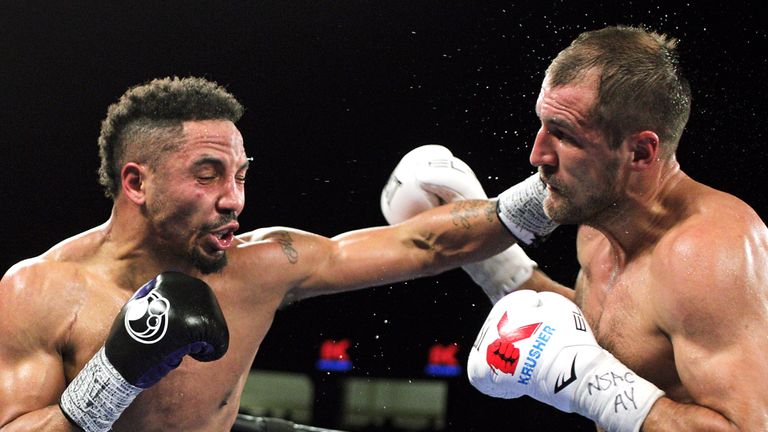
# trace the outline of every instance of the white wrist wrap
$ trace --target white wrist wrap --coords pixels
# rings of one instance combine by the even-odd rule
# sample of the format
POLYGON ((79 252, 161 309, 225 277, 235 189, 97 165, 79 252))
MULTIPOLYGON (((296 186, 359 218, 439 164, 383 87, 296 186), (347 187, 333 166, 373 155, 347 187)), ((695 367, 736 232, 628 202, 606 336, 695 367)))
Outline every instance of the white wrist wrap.
POLYGON ((548 376, 542 382, 559 390, 553 399, 553 405, 566 412, 576 412, 594 421, 608 432, 638 432, 655 401, 665 394, 653 384, 637 375, 607 351, 597 346, 573 346, 564 348, 559 354, 555 363, 557 367, 550 368, 548 376))
POLYGON ((528 246, 551 233, 558 226, 544 213, 543 202, 547 195, 546 185, 540 179, 539 174, 534 174, 522 182, 506 190, 498 196, 498 214, 500 219, 516 238, 528 246))
POLYGON ((112 425, 143 389, 132 385, 126 381, 107 359, 103 346, 86 365, 63 392, 60 402, 60 407, 69 419, 88 432, 110 431, 112 425))
POLYGON ((515 244, 504 251, 483 261, 464 265, 462 269, 469 274, 473 281, 482 288, 493 304, 497 303, 503 297, 517 289, 530 278, 537 263, 529 258, 519 245, 515 244))

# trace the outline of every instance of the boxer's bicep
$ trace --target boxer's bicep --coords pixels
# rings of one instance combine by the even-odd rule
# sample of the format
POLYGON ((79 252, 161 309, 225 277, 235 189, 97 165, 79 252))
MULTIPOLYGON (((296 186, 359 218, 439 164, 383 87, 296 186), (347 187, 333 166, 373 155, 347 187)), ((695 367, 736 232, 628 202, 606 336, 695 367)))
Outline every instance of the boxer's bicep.
MULTIPOLYGON (((768 353, 765 349, 765 343, 747 335, 744 330, 750 318, 746 316, 719 316, 707 325, 695 324, 673 328, 670 337, 673 347, 676 370, 683 386, 692 400, 686 402, 712 410, 698 413, 703 416, 711 416, 714 420, 720 416, 729 423, 741 427, 737 430, 758 430, 753 427, 757 425, 765 426, 762 422, 768 413, 766 409, 768 401, 765 388, 762 382, 768 373, 763 360, 768 353)), ((693 314, 688 314, 686 320, 711 320, 713 316, 702 316, 698 318, 693 314)))
POLYGON ((11 346, 5 341, 0 348, 0 426, 9 430, 47 430, 41 426, 58 424, 66 428, 53 430, 69 430, 69 426, 58 408, 58 400, 65 387, 64 367, 61 356, 56 352, 47 352, 41 348, 30 351, 26 346, 11 346))
POLYGON ((762 429, 768 415, 768 391, 762 382, 768 374, 768 366, 764 360, 768 354, 768 341, 765 336, 768 322, 765 294, 766 287, 758 285, 750 260, 740 259, 738 248, 721 239, 717 244, 703 244, 699 238, 695 243, 687 242, 677 245, 685 250, 672 257, 654 276, 661 291, 657 292, 659 319, 662 329, 669 337, 673 347, 675 364, 681 383, 695 404, 713 410, 704 415, 721 416, 730 423, 744 430, 762 429))
POLYGON ((57 322, 49 322, 62 317, 56 302, 46 301, 46 295, 40 289, 42 282, 39 277, 52 269, 21 263, 9 270, 0 283, 0 364, 0 426, 5 430, 68 430, 69 426, 58 407, 58 400, 66 384, 60 339, 62 326, 57 322), (60 425, 61 429, 47 427, 54 424, 60 425))
POLYGON ((399 230, 391 227, 381 227, 352 231, 316 244, 309 253, 312 255, 312 273, 301 286, 310 295, 346 291, 396 282, 426 275, 425 271, 432 253, 426 243, 415 242, 410 238, 400 235, 399 230))

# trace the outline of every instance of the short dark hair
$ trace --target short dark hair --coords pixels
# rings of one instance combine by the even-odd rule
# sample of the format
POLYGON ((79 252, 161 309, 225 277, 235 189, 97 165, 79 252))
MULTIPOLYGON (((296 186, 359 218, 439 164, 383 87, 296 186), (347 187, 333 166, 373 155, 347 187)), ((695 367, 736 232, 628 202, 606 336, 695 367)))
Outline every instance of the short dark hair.
POLYGON ((100 135, 98 141, 100 160, 99 179, 105 190, 105 196, 115 199, 120 188, 120 172, 124 164, 129 161, 152 164, 156 163, 162 155, 178 147, 181 141, 182 123, 186 121, 207 120, 229 120, 236 123, 243 114, 244 108, 228 91, 214 82, 202 78, 192 77, 167 77, 153 80, 145 84, 132 87, 123 94, 118 101, 109 106, 106 118, 102 121, 100 135))
POLYGON ((661 142, 661 157, 666 158, 674 154, 690 114, 691 94, 689 83, 682 75, 677 50, 677 39, 638 27, 614 26, 599 30, 582 33, 565 49, 559 53, 546 71, 546 78, 549 85, 553 87, 572 83, 583 78, 586 73, 595 70, 599 75, 599 86, 597 100, 589 115, 591 120, 606 133, 612 148, 618 147, 627 135, 644 130, 653 130, 658 134, 661 142))

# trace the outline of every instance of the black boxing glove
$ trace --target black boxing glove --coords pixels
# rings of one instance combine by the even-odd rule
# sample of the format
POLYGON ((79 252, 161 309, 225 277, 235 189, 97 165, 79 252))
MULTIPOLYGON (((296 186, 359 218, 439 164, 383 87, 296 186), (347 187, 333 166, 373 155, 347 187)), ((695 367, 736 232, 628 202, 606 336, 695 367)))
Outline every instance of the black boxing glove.
POLYGON ((87 431, 107 431, 140 392, 156 383, 180 364, 186 354, 199 361, 211 361, 221 358, 227 351, 229 339, 228 328, 214 293, 206 283, 198 279, 179 272, 164 272, 140 288, 123 307, 113 323, 105 344, 84 367, 63 392, 59 404, 63 413, 71 422, 87 431))

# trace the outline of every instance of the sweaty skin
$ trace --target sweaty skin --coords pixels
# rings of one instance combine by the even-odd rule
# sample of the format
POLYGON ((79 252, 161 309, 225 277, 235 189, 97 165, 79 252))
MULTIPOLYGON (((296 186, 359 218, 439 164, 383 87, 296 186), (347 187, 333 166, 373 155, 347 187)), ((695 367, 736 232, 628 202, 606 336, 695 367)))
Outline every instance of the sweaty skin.
POLYGON ((262 229, 232 237, 238 226, 232 216, 244 208, 244 183, 248 162, 239 131, 230 121, 184 122, 185 144, 153 170, 136 163, 126 164, 121 173, 122 187, 108 222, 58 244, 44 254, 12 266, 0 283, 0 426, 4 432, 20 430, 52 431, 73 430, 56 405, 63 390, 104 342, 115 316, 134 291, 160 272, 173 268, 205 280, 215 292, 230 329, 230 344, 227 354, 220 360, 205 364, 189 358, 158 383, 141 393, 114 424, 114 431, 229 431, 236 418, 243 386, 255 356, 280 304, 316 295, 362 288, 432 274, 498 253, 512 243, 502 226, 479 210, 495 207, 493 202, 479 201, 435 209, 400 225, 354 231, 331 239, 289 228, 262 229), (189 263, 190 254, 211 265, 227 254, 228 264, 218 273, 204 275, 189 263))
POLYGON ((762 220, 748 205, 733 196, 700 184, 683 173, 675 159, 658 159, 658 137, 647 130, 628 137, 617 150, 609 149, 604 138, 589 122, 586 115, 596 96, 594 76, 588 75, 582 82, 553 88, 545 83, 536 106, 542 124, 531 154, 531 163, 538 167, 550 193, 544 205, 548 215, 558 222, 581 224, 577 237, 577 255, 581 268, 573 291, 551 281, 538 271, 532 279, 538 290, 552 290, 570 297, 582 308, 599 344, 632 369, 667 393, 651 409, 642 431, 749 431, 768 430, 768 391, 764 383, 768 368, 768 231, 762 220))

